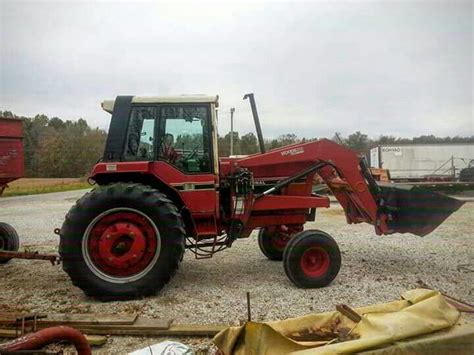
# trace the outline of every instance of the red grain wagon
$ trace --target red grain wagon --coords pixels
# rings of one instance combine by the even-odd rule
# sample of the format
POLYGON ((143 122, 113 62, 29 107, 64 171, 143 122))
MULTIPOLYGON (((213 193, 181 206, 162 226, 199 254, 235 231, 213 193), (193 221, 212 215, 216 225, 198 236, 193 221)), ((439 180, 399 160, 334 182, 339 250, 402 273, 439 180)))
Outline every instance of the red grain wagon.
POLYGON ((8 118, 0 117, 0 196, 8 183, 23 177, 24 171, 24 161, 23 138, 22 120, 13 118, 8 118))

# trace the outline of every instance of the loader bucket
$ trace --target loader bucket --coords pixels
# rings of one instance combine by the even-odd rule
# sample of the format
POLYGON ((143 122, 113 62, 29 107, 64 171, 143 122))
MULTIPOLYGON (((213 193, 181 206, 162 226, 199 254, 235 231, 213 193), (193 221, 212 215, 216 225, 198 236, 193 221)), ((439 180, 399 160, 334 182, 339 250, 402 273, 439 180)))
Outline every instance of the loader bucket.
POLYGON ((425 236, 433 231, 447 218, 465 203, 456 199, 415 186, 410 186, 396 187, 388 185, 379 185, 381 190, 381 194, 385 202, 385 211, 391 214, 392 218, 388 223, 391 230, 390 233, 411 233, 420 236, 425 236))

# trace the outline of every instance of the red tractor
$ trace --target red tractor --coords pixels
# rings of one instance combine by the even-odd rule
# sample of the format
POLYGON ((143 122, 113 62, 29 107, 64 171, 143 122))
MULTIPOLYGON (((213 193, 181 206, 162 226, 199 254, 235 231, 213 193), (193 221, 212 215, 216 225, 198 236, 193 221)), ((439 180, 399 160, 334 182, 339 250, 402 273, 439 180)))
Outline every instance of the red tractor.
POLYGON ((173 277, 186 249, 200 258, 210 257, 215 253, 231 246, 237 239, 249 237, 253 230, 260 229, 258 237, 260 249, 270 260, 283 260, 285 273, 296 286, 308 288, 327 286, 336 276, 341 266, 341 256, 336 240, 321 230, 302 230, 305 222, 315 220, 316 207, 330 207, 329 198, 312 193, 314 174, 322 178, 344 209, 348 223, 370 222, 378 235, 399 232, 409 232, 422 236, 434 230, 441 222, 462 205, 459 201, 419 189, 403 190, 377 185, 363 159, 347 148, 328 140, 296 144, 265 152, 253 94, 248 94, 257 129, 261 153, 243 157, 218 158, 216 109, 218 105, 218 96, 141 97, 133 96, 119 96, 114 100, 103 102, 102 108, 113 115, 102 161, 94 166, 90 177, 98 186, 78 200, 68 213, 60 232, 60 253, 64 269, 74 283, 88 295, 105 300, 130 298, 155 294, 173 277))

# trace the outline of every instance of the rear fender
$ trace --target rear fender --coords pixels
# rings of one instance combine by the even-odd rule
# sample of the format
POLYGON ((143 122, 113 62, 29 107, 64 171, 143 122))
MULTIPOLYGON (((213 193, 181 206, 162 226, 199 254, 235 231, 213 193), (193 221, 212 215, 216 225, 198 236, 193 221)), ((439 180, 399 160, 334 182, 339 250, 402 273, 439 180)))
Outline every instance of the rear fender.
POLYGON ((100 185, 104 185, 117 182, 129 182, 140 183, 155 188, 164 194, 177 206, 181 213, 186 228, 187 236, 196 235, 197 231, 191 215, 187 209, 179 193, 171 187, 152 174, 146 174, 139 172, 141 173, 119 173, 109 174, 111 173, 97 174, 90 177, 100 185))

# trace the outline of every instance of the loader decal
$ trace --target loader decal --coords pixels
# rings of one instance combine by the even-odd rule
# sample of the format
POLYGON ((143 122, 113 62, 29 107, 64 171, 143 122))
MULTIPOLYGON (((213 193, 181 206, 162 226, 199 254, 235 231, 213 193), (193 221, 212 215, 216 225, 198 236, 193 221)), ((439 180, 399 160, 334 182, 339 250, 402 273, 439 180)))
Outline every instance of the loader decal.
POLYGON ((291 156, 300 154, 304 153, 304 148, 302 147, 298 147, 296 148, 295 148, 281 152, 281 155, 284 156, 291 155, 291 156))

